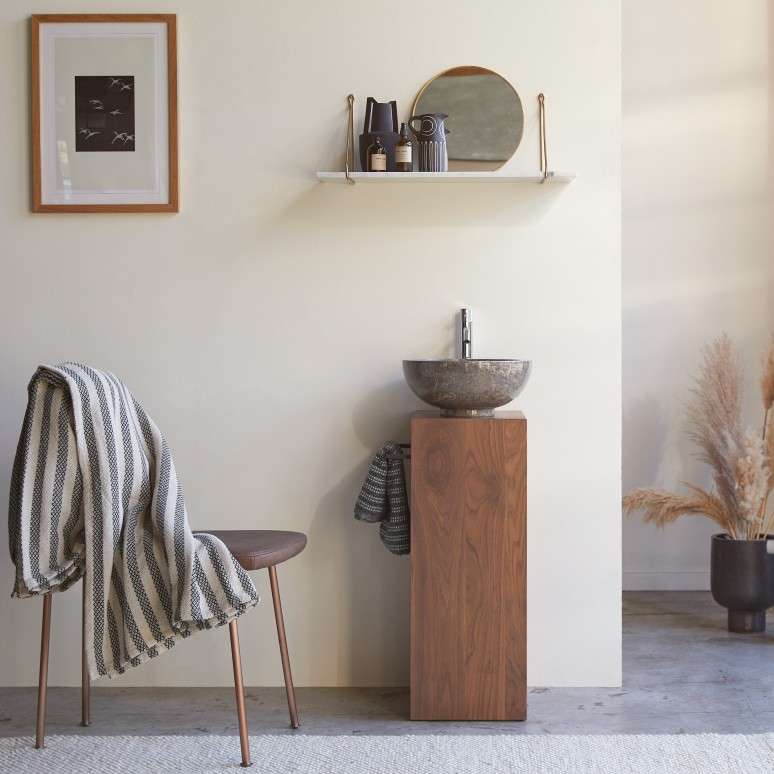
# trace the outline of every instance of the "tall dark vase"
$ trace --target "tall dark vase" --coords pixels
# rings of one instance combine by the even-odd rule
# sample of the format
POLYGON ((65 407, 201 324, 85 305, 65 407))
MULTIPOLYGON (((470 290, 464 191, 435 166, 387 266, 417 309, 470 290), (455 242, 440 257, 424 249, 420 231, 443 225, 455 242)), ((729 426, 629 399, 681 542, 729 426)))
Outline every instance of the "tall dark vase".
POLYGON ((728 631, 740 633, 754 633, 766 631, 766 610, 774 605, 774 554, 767 553, 767 540, 735 540, 726 534, 716 534, 711 537, 711 591, 716 602, 728 609, 728 631))

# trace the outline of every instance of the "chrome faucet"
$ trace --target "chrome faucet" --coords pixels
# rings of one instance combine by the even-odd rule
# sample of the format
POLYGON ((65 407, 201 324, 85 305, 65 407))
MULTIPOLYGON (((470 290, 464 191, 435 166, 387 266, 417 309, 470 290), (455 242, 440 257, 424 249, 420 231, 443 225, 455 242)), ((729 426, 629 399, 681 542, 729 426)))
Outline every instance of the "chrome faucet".
POLYGON ((464 308, 460 310, 461 334, 461 359, 472 359, 472 310, 468 308, 464 308))

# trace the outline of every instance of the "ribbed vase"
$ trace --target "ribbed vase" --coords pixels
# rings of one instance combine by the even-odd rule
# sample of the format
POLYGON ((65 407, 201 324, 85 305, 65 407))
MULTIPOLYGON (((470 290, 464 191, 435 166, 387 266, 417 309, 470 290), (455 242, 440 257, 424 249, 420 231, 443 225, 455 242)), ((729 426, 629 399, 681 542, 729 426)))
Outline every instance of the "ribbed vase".
POLYGON ((417 160, 418 172, 448 172, 448 158, 446 142, 446 134, 450 131, 444 128, 444 120, 450 116, 444 113, 429 113, 411 116, 407 123, 409 128, 416 138, 417 160))
POLYGON ((444 172, 448 171, 448 162, 447 149, 445 140, 421 140, 417 143, 418 147, 419 171, 428 172, 444 172))

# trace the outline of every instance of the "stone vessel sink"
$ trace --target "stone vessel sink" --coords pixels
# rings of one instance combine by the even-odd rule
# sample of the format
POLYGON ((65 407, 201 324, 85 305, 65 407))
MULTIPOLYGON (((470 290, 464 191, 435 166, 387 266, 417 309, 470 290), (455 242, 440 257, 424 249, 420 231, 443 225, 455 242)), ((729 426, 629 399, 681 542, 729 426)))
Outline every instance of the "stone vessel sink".
POLYGON ((429 359, 425 360, 403 360, 404 376, 408 385, 421 400, 441 410, 441 416, 477 417, 492 417, 495 409, 505 405, 519 395, 526 384, 531 370, 531 361, 507 359, 429 359))

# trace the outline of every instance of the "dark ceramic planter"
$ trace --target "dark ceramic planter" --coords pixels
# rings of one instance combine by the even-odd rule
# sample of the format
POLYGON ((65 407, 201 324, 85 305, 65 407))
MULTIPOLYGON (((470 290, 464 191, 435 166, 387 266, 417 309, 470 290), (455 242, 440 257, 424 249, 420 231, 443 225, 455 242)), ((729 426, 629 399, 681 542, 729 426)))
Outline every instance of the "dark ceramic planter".
POLYGON ((728 609, 728 631, 740 633, 754 633, 766 631, 766 610, 774 605, 774 554, 767 553, 767 540, 733 540, 726 534, 716 534, 711 537, 711 591, 716 602, 728 609))

